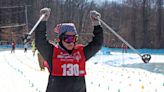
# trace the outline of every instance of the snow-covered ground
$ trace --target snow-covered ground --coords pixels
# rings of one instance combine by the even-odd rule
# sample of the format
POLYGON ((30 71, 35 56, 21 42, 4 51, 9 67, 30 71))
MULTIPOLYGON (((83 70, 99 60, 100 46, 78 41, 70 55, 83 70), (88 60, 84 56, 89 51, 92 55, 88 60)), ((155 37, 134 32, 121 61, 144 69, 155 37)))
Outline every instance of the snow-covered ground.
MULTIPOLYGON (((107 54, 104 50, 101 51, 86 63, 87 67, 86 84, 87 82, 87 92, 164 92, 164 53, 159 55, 157 53, 153 54, 150 63, 146 64, 144 64, 139 56, 133 53, 123 53, 111 50, 110 55, 108 51, 107 50, 107 54)), ((18 50, 13 54, 10 53, 10 49, 5 51, 1 50, 0 53, 0 92, 45 92, 48 78, 48 74, 49 74, 47 69, 44 71, 40 71, 40 70, 36 55, 33 58, 32 53, 29 49, 27 53, 22 52, 24 51, 22 50, 18 50)))

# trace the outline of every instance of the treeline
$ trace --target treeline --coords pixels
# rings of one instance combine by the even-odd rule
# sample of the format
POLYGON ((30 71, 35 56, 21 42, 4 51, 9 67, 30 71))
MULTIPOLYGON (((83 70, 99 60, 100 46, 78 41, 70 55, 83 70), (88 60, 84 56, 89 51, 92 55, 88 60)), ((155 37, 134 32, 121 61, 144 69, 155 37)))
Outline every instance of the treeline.
MULTIPOLYGON (((51 14, 50 18, 48 22, 48 33, 51 34, 47 37, 52 40, 53 40, 54 35, 53 30, 56 24, 64 22, 74 22, 80 35, 80 42, 85 43, 90 42, 93 28, 91 25, 91 22, 89 18, 89 11, 94 9, 101 13, 101 18, 111 27, 127 41, 133 46, 136 48, 164 48, 164 0, 119 0, 119 2, 110 2, 107 0, 101 3, 89 0, 13 0, 2 0, 0 1, 0 5, 1 7, 12 6, 20 6, 30 5, 28 6, 27 6, 28 22, 29 29, 31 29, 39 17, 39 10, 44 7, 48 7, 51 8, 51 14)), ((15 8, 14 10, 8 9, 7 11, 3 11, 6 10, 4 8, 0 8, 0 18, 1 20, 0 25, 10 24, 17 23, 26 23, 25 12, 25 7, 23 8, 15 8), (3 14, 7 13, 11 13, 6 19, 3 14), (16 10, 24 12, 25 13, 19 13, 21 14, 16 13, 16 10), (14 16, 11 16, 15 13, 15 14, 18 14, 14 16)), ((116 37, 111 33, 103 26, 105 39, 104 40, 104 45, 110 47, 121 47, 122 42, 116 37)))

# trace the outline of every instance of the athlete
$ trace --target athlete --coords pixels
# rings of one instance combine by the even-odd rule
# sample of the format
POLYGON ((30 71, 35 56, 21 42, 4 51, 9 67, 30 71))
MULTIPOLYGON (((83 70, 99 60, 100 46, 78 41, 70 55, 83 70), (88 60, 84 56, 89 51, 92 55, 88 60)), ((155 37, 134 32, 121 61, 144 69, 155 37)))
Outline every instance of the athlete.
POLYGON ((15 53, 16 43, 13 41, 11 44, 12 47, 11 52, 11 53, 15 53))
POLYGON ((86 92, 86 86, 85 79, 86 71, 85 66, 85 62, 93 56, 101 49, 103 42, 103 30, 98 19, 99 17, 100 19, 100 15, 99 13, 95 11, 91 11, 90 14, 91 21, 94 28, 93 33, 94 35, 91 42, 89 42, 86 46, 79 44, 77 44, 78 38, 78 34, 74 24, 72 23, 63 23, 59 24, 55 27, 55 31, 58 35, 58 44, 54 45, 50 44, 48 40, 46 38, 46 24, 50 15, 50 9, 48 8, 45 8, 41 9, 40 14, 46 14, 44 18, 40 24, 38 26, 35 31, 35 39, 36 47, 39 51, 40 53, 43 57, 48 63, 50 71, 46 92, 86 92))

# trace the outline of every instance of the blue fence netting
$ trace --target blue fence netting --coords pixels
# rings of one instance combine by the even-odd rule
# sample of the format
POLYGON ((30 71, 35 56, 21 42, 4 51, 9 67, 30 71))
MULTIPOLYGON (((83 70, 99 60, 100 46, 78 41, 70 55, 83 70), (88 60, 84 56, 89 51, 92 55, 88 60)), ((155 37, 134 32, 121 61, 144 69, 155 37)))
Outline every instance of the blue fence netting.
MULTIPOLYGON (((11 45, 0 45, 0 51, 10 49, 12 48, 11 45)), ((17 44, 16 47, 16 49, 20 49, 24 48, 24 45, 22 44, 17 44)), ((30 44, 29 46, 28 44, 28 48, 31 48, 30 44)))

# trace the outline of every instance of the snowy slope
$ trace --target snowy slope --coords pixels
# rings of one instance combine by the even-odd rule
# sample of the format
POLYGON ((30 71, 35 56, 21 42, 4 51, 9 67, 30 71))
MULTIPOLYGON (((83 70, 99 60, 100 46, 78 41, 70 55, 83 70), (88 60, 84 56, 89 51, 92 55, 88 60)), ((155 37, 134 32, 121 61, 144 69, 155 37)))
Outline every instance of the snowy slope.
POLYGON ((47 83, 48 75, 48 71, 40 71, 38 63, 36 57, 33 57, 31 52, 25 53, 24 54, 23 50, 16 50, 16 52, 15 54, 11 54, 10 51, 1 51, 0 55, 0 59, 1 65, 0 63, 1 70, 0 70, 2 74, 0 75, 4 75, 4 77, 0 76, 0 85, 4 85, 2 86, 0 86, 0 92, 45 92, 46 87, 47 83), (8 87, 9 83, 11 85, 8 87))
MULTIPOLYGON (((103 50, 98 53, 86 63, 87 67, 87 74, 86 78, 87 88, 87 92, 163 92, 164 88, 164 63, 163 58, 164 60, 164 55, 157 55, 159 54, 152 55, 152 58, 149 64, 144 64, 140 58, 140 57, 133 53, 124 53, 124 54, 116 51, 112 51, 112 48, 110 54, 109 53, 108 49, 104 50, 106 51, 103 50)), ((16 50, 16 54, 11 54, 9 50, 7 51, 0 51, 0 68, 1 66, 0 75, 0 92, 45 92, 46 87, 47 83, 48 75, 49 74, 47 70, 43 71, 40 71, 37 59, 37 56, 33 57, 30 49, 27 54, 22 51, 24 50, 16 50)))

